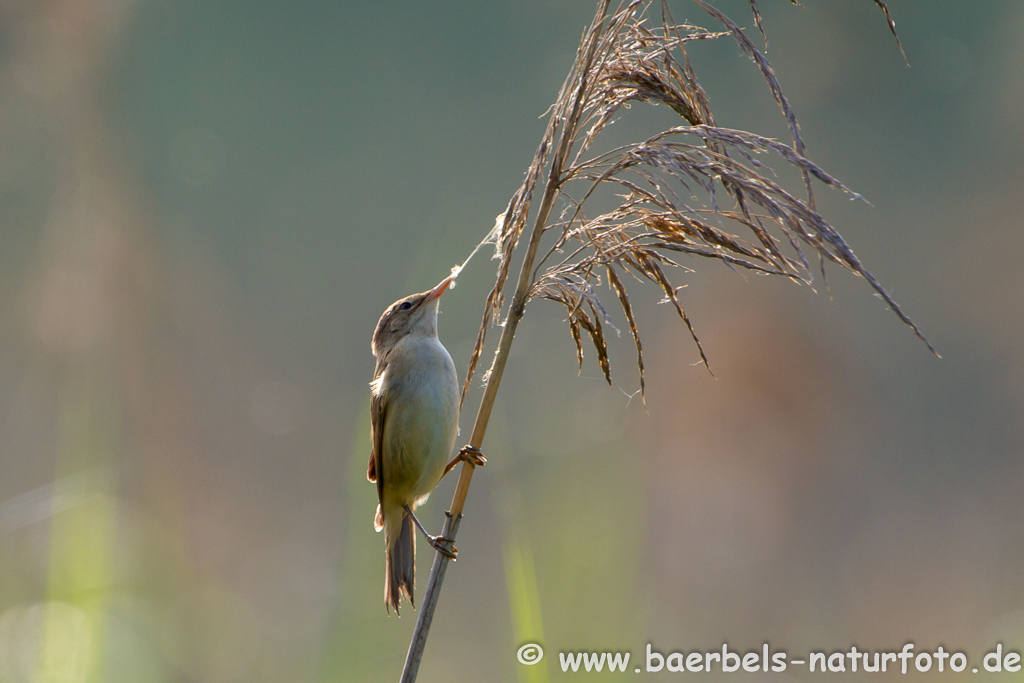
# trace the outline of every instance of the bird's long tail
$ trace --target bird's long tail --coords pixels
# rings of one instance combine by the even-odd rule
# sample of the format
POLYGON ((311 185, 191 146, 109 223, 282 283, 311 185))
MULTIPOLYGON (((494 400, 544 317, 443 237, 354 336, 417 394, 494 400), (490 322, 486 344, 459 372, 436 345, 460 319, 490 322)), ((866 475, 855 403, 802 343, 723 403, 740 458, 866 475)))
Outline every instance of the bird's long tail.
POLYGON ((386 549, 385 596, 386 606, 393 607, 398 614, 400 600, 403 593, 407 596, 410 602, 415 607, 413 593, 415 578, 415 535, 412 518, 408 511, 398 508, 384 520, 386 549))

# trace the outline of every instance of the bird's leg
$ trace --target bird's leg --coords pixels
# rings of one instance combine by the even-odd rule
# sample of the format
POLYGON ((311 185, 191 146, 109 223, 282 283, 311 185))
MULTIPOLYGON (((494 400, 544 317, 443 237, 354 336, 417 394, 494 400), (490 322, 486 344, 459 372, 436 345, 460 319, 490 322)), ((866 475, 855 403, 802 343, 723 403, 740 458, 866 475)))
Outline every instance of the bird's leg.
POLYGON ((414 514, 409 506, 405 506, 405 510, 411 517, 416 526, 423 534, 432 548, 444 555, 454 561, 459 551, 453 546, 449 548, 446 544, 454 543, 454 539, 447 537, 430 535, 414 514))
POLYGON ((468 445, 462 448, 451 462, 446 467, 442 475, 442 479, 446 475, 460 462, 467 462, 474 466, 481 467, 486 466, 487 459, 478 448, 468 445))

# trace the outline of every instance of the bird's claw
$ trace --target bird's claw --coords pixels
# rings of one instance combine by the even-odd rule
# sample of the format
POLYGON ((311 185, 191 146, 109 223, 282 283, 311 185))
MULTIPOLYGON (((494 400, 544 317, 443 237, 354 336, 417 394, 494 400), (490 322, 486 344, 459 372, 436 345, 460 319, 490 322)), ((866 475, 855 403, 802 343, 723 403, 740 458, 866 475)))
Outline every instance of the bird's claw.
POLYGON ((479 448, 469 445, 465 445, 458 453, 458 458, 475 466, 482 467, 487 464, 487 459, 480 450, 479 448))
POLYGON ((437 535, 430 535, 416 517, 409 506, 404 506, 405 510, 426 539, 429 545, 437 551, 454 561, 458 552, 454 545, 454 538, 437 535))
POLYGON ((453 538, 441 536, 427 536, 428 543, 438 552, 452 560, 457 560, 458 549, 451 545, 455 542, 453 538))
POLYGON ((465 462, 474 467, 482 467, 487 464, 487 459, 478 448, 471 445, 465 445, 457 454, 445 468, 443 472, 442 477, 446 476, 459 462, 465 462))

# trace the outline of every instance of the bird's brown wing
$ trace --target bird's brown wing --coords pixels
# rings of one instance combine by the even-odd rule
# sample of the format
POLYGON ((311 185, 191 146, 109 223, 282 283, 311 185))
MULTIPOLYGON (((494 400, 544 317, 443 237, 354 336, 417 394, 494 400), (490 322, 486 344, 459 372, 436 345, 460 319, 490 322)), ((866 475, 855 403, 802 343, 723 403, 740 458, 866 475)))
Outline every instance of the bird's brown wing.
MULTIPOLYGON (((371 435, 372 447, 368 467, 367 478, 377 484, 378 498, 379 502, 383 504, 383 480, 384 476, 382 461, 383 434, 387 407, 385 397, 382 392, 374 392, 371 396, 370 412, 371 422, 371 435)), ((386 359, 379 357, 374 376, 375 380, 379 379, 387 365, 386 359)))
POLYGON ((375 483, 377 481, 376 476, 376 467, 374 457, 374 450, 371 446, 371 451, 369 461, 368 463, 367 476, 368 481, 375 483))

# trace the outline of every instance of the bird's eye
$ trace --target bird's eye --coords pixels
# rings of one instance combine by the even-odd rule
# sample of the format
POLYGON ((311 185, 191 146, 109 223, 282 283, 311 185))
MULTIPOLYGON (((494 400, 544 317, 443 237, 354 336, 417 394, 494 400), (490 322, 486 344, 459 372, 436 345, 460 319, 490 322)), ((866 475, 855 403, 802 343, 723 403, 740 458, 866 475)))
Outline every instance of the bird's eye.
POLYGON ((405 302, 404 302, 399 306, 399 310, 403 310, 403 311, 411 309, 413 306, 412 302, 407 301, 405 302))

